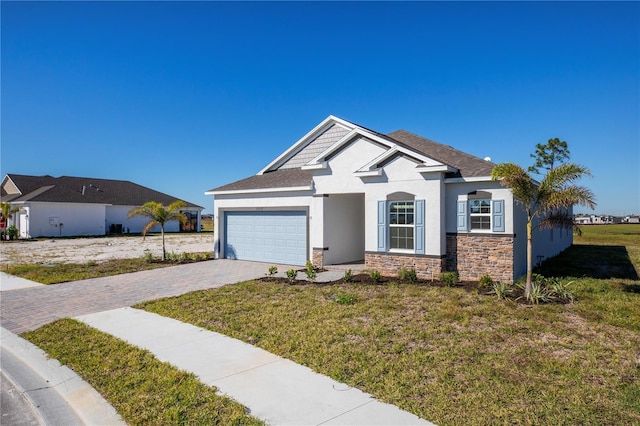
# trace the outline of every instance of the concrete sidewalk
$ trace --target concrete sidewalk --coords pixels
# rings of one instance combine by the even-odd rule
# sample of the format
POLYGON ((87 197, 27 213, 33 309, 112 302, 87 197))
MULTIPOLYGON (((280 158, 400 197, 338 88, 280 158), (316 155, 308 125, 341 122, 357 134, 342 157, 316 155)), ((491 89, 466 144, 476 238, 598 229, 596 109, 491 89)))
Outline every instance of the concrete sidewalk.
POLYGON ((316 373, 310 369, 235 339, 175 320, 132 308, 121 308, 77 317, 75 318, 89 325, 151 352, 159 359, 197 375, 203 383, 217 388, 224 393, 247 407, 251 414, 270 424, 279 425, 426 425, 432 424, 392 405, 379 402, 366 393, 316 373))
POLYGON ((18 277, 2 272, 0 272, 0 291, 5 291, 21 289, 33 287, 39 287, 43 288, 46 287, 42 284, 18 277))

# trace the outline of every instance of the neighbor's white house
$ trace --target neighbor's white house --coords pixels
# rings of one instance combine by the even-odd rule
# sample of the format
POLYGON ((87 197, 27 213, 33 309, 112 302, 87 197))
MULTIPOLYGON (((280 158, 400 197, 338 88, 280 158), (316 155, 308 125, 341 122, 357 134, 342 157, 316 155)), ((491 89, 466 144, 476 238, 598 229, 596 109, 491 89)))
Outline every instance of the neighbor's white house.
MULTIPOLYGON (((207 191, 207 195, 214 195, 216 257, 296 265, 303 265, 310 259, 317 266, 363 261, 366 267, 394 276, 401 267, 415 268, 420 277, 431 278, 446 270, 457 270, 462 280, 475 280, 487 272, 495 279, 511 282, 526 272, 526 215, 516 203, 510 190, 491 180, 492 163, 403 130, 384 135, 331 115, 253 176, 207 191)), ((573 237, 570 230, 553 229, 538 232, 534 237, 534 261, 555 255, 572 244, 573 237)))
MULTIPOLYGON (((7 226, 15 225, 18 229, 20 238, 44 237, 89 236, 128 232, 140 233, 149 219, 139 216, 127 218, 129 211, 150 201, 156 201, 166 206, 180 199, 128 181, 64 176, 60 177, 7 174, 2 181, 1 190, 1 201, 9 203, 12 207, 17 209, 7 226)), ((187 223, 183 225, 176 221, 168 222, 165 226, 166 232, 193 231, 200 231, 200 220, 203 207, 184 201, 188 205, 183 211, 187 217, 187 223)), ((158 227, 151 232, 160 232, 158 227)))

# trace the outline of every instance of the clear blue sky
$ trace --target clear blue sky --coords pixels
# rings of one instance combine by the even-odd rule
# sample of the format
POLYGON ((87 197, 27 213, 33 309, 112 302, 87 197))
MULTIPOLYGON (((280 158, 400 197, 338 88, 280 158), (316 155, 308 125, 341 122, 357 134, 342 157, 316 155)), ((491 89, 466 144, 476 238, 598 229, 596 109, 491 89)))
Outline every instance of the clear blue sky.
POLYGON ((556 137, 568 142, 573 161, 590 167, 595 177, 582 182, 597 194, 597 213, 640 214, 640 3, 634 2, 374 2, 281 2, 0 2, 1 13, 1 173, 66 175, 129 180, 204 206, 211 213, 213 201, 204 191, 256 173, 323 119, 332 114, 384 133, 405 129, 478 156, 530 166, 535 145, 556 137))

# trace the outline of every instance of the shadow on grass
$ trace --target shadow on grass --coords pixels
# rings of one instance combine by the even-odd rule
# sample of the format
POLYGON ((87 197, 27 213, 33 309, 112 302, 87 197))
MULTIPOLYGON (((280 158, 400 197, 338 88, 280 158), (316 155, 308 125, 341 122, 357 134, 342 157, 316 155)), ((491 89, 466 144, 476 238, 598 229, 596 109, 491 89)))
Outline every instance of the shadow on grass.
MULTIPOLYGON (((558 255, 545 261, 535 269, 536 273, 551 277, 563 277, 567 276, 603 279, 615 278, 637 280, 639 279, 638 273, 631 261, 625 246, 601 245, 574 245, 558 255)), ((640 289, 634 288, 628 291, 640 292, 640 289)))

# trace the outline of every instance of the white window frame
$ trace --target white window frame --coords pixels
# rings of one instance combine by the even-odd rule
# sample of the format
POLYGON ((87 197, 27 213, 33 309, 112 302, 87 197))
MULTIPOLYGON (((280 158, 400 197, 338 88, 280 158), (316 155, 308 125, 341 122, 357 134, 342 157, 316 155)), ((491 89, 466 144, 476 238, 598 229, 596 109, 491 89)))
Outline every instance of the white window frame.
POLYGON ((492 228, 492 208, 491 204, 492 200, 491 198, 468 198, 469 212, 469 230, 473 232, 491 232, 492 228), (473 218, 486 218, 487 221, 481 223, 486 223, 489 227, 483 228, 474 227, 473 218), (472 204, 486 202, 487 202, 487 206, 479 205, 480 209, 486 208, 488 210, 485 212, 473 212, 475 206, 472 204))
MULTIPOLYGON (((388 222, 388 233, 389 239, 388 246, 390 252, 411 253, 414 253, 416 240, 415 229, 415 217, 416 211, 415 204, 415 200, 396 200, 388 202, 388 208, 387 212, 388 222), (394 240, 391 232, 393 228, 397 229, 402 228, 413 230, 411 238, 412 244, 411 248, 394 248, 393 245, 394 240), (392 216, 392 209, 395 204, 411 204, 411 223, 392 223, 391 214, 392 216)), ((410 214, 407 212, 400 213, 404 215, 410 214)), ((408 239, 408 236, 403 238, 408 239)))

